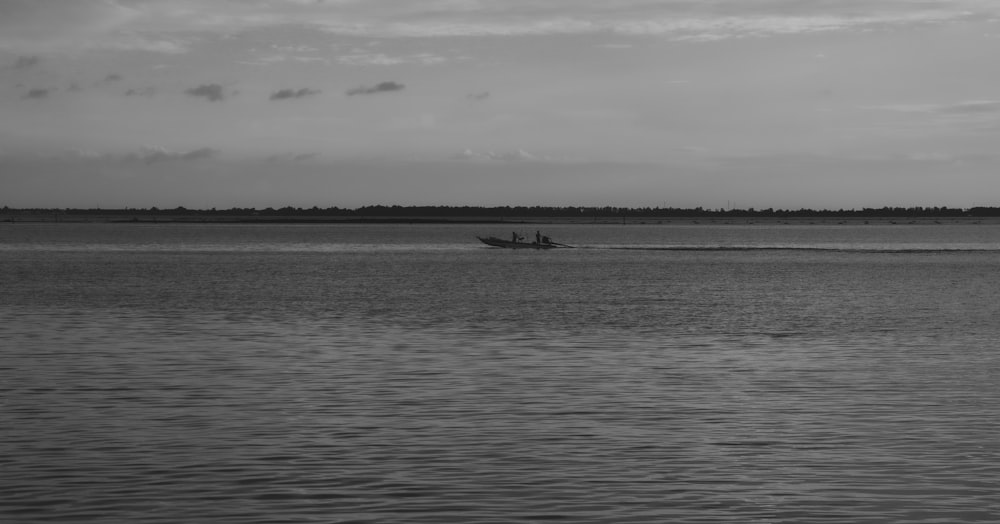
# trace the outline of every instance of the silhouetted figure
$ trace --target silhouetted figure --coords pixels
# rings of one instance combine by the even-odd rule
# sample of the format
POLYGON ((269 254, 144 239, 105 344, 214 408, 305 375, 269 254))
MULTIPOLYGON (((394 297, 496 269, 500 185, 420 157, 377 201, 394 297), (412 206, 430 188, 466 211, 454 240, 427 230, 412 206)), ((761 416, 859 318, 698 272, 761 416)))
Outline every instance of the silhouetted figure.
POLYGON ((536 239, 535 243, 538 244, 542 243, 541 242, 541 237, 540 232, 536 230, 536 239))
POLYGON ((512 242, 514 242, 516 243, 518 239, 518 236, 516 232, 512 232, 512 242))

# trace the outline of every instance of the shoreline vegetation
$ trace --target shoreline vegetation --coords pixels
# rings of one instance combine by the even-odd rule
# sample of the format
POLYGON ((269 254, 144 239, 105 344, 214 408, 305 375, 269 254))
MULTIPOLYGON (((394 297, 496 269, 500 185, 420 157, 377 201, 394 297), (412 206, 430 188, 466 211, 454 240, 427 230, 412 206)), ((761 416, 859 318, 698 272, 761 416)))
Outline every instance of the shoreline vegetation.
POLYGON ((374 205, 357 208, 273 208, 189 209, 182 207, 167 209, 152 208, 84 209, 1 208, 0 222, 66 222, 151 223, 301 223, 472 223, 495 224, 509 223, 570 224, 576 223, 637 224, 701 223, 744 224, 760 223, 819 224, 859 224, 874 223, 895 224, 1000 223, 1000 207, 949 208, 945 207, 894 207, 828 210, 798 209, 741 209, 665 208, 514 206, 479 207, 475 206, 397 206, 374 205))

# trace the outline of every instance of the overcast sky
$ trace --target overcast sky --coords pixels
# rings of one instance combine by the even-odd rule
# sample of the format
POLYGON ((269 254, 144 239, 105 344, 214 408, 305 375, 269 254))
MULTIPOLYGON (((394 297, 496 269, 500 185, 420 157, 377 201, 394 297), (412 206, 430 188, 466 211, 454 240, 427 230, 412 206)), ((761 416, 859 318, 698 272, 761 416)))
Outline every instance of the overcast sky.
POLYGON ((400 205, 580 205, 829 208, 934 205, 1000 205, 1000 0, 0 0, 0 207, 244 207, 400 205))

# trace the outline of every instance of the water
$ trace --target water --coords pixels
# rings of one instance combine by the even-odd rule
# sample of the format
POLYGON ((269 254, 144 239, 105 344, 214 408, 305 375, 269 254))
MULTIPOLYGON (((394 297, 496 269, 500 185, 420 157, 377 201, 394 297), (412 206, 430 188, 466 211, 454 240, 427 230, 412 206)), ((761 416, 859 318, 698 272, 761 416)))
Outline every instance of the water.
POLYGON ((476 243, 475 234, 507 235, 506 229, 487 225, 228 225, 0 224, 0 390, 0 520, 12 522, 462 522, 994 522, 1000 519, 1000 445, 997 419, 1000 325, 1000 225, 746 226, 742 225, 546 226, 544 232, 578 250, 502 251, 476 243))

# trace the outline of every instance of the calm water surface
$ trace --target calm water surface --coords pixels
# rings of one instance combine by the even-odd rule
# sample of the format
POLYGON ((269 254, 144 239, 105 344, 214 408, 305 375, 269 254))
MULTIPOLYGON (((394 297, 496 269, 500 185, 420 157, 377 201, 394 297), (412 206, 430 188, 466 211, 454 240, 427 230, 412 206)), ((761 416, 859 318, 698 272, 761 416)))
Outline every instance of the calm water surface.
POLYGON ((213 225, 1 224, 0 237, 0 522, 353 522, 492 523, 525 522, 995 522, 1000 520, 1000 428, 996 416, 1000 395, 1000 225, 816 226, 747 225, 545 226, 543 233, 580 248, 537 252, 498 250, 477 243, 475 234, 509 236, 509 227, 460 225, 213 225))

